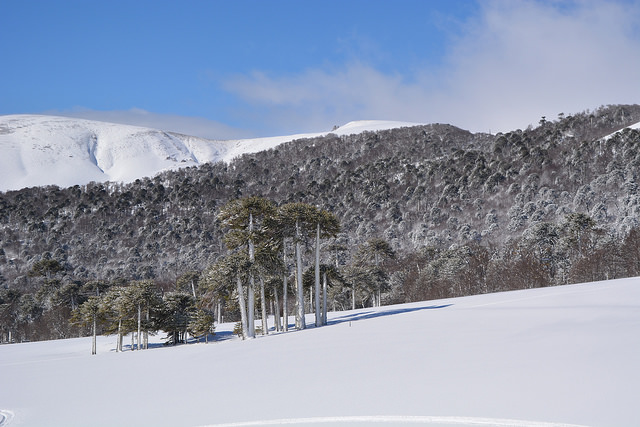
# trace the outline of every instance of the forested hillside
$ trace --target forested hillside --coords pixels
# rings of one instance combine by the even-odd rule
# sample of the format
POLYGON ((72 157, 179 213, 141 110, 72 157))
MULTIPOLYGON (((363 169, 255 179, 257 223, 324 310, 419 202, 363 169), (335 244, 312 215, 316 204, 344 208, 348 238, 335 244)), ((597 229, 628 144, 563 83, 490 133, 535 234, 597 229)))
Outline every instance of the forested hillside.
MULTIPOLYGON (((640 164, 640 130, 628 129, 606 136, 640 121, 640 105, 603 107, 595 111, 540 119, 538 126, 502 134, 474 134, 449 125, 432 125, 293 141, 264 152, 242 156, 228 164, 218 163, 169 172, 126 185, 111 183, 62 188, 43 187, 0 193, 0 339, 5 340, 10 329, 23 340, 62 337, 77 332, 65 322, 74 310, 96 290, 87 284, 99 281, 107 287, 150 279, 161 292, 186 290, 185 277, 201 282, 202 274, 227 252, 223 238, 227 232, 218 221, 219 209, 230 201, 259 195, 280 205, 299 201, 333 213, 342 227, 335 240, 326 240, 323 262, 335 265, 339 273, 330 292, 330 307, 347 308, 356 300, 359 306, 377 303, 375 289, 381 288, 381 304, 627 276, 640 274, 640 196, 638 191, 640 164), (394 253, 374 269, 361 255, 371 242, 386 241, 394 253)), ((227 313, 230 318, 239 314, 230 302, 227 313)), ((305 268, 312 267, 311 256, 306 256, 305 268)))

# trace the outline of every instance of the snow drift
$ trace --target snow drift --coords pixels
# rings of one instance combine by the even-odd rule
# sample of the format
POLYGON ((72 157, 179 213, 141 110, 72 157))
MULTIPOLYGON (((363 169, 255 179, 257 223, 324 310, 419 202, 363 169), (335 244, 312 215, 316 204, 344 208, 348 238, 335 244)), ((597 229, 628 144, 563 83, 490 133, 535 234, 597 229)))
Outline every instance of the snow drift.
POLYGON ((18 344, 0 345, 0 408, 14 426, 103 426, 126 425, 183 426, 308 424, 317 425, 422 424, 432 426, 484 426, 541 427, 561 426, 622 427, 640 425, 640 412, 636 409, 640 396, 640 277, 610 281, 485 295, 330 313, 328 326, 240 341, 231 334, 231 323, 217 326, 217 342, 164 348, 159 344, 150 350, 115 353, 115 337, 101 337, 97 356, 90 356, 90 338, 18 344))

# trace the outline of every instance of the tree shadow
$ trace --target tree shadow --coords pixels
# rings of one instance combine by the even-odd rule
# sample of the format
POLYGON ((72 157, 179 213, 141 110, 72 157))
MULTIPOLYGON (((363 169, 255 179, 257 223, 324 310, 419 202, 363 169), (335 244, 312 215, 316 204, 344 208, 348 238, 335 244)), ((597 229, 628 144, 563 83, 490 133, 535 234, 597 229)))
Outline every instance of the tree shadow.
POLYGON ((441 309, 454 305, 452 304, 446 304, 442 305, 438 305, 409 308, 404 308, 382 311, 368 311, 349 314, 332 319, 327 322, 328 325, 337 324, 348 322, 381 317, 400 314, 426 310, 441 309))
POLYGON ((219 342, 237 338, 237 335, 235 334, 231 331, 219 331, 209 337, 209 342, 219 342))

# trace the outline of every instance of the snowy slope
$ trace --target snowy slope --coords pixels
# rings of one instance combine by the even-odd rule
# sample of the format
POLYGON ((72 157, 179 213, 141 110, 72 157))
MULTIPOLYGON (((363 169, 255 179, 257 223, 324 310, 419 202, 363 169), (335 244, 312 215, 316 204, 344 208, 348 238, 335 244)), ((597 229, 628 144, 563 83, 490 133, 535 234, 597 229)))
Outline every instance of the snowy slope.
POLYGON ((640 368, 640 277, 606 282, 519 291, 332 313, 329 326, 240 341, 230 335, 231 324, 218 325, 218 342, 132 352, 114 353, 115 337, 101 337, 97 356, 90 356, 90 338, 0 346, 0 408, 14 426, 135 426, 281 425, 287 423, 311 425, 386 425, 556 427, 562 426, 621 427, 640 426, 640 368))
MULTIPOLYGON (((228 161, 242 154, 265 150, 294 139, 324 135, 329 132, 232 141, 215 141, 140 127, 62 117, 29 115, 0 116, 0 191, 53 184, 63 186, 108 181, 130 182, 142 177, 152 176, 164 170, 223 160, 228 161)), ((413 125, 409 123, 372 121, 351 123, 333 132, 338 134, 357 133, 367 130, 376 130, 413 125)))
POLYGON ((627 129, 640 130, 640 122, 638 122, 636 123, 631 125, 612 133, 604 137, 605 140, 609 139, 613 136, 621 132, 625 129, 627 129))

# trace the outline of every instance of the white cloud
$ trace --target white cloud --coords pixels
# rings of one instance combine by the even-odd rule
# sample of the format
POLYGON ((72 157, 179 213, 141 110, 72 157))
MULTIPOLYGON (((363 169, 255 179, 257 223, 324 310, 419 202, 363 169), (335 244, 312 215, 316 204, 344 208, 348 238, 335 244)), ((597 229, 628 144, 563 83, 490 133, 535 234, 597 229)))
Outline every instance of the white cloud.
POLYGON ((322 130, 354 120, 373 119, 420 121, 425 119, 425 113, 413 107, 422 103, 426 95, 423 86, 418 83, 407 82, 401 75, 387 75, 361 63, 352 63, 341 69, 328 71, 322 70, 309 70, 297 76, 276 78, 257 72, 249 76, 238 76, 226 82, 226 89, 235 93, 254 105, 261 108, 269 121, 283 127, 298 124, 292 131, 311 130, 322 130))
POLYGON ((388 75, 362 63, 353 63, 332 69, 312 69, 293 76, 274 77, 260 72, 227 80, 225 88, 253 105, 255 119, 293 130, 318 130, 357 119, 383 119, 422 122, 447 122, 476 131, 509 130, 537 123, 542 114, 552 118, 559 112, 572 113, 604 104, 640 102, 640 4, 597 1, 557 2, 510 1, 495 1, 482 4, 480 15, 462 25, 440 70, 388 75))
POLYGON ((51 110, 43 113, 47 114, 86 119, 139 126, 180 133, 188 135, 211 139, 223 140, 253 137, 252 132, 231 127, 225 124, 199 117, 190 117, 177 115, 153 113, 142 109, 135 108, 128 110, 118 110, 104 111, 78 108, 71 110, 51 110))
POLYGON ((542 116, 564 112, 569 113, 612 103, 635 103, 640 101, 640 38, 634 26, 640 16, 638 7, 608 2, 581 2, 562 8, 567 3, 545 4, 530 2, 495 1, 484 7, 482 17, 471 24, 466 33, 457 43, 450 56, 447 92, 464 105, 462 120, 478 127, 484 122, 495 128, 504 127, 503 123, 511 127, 522 127, 542 116))

